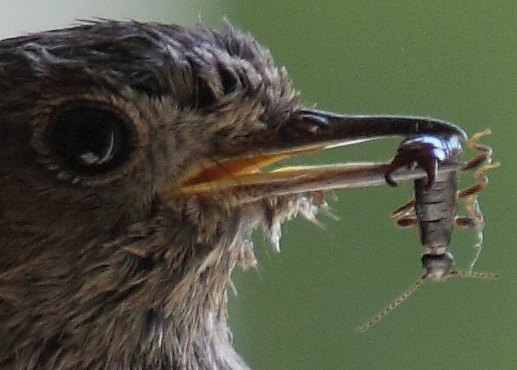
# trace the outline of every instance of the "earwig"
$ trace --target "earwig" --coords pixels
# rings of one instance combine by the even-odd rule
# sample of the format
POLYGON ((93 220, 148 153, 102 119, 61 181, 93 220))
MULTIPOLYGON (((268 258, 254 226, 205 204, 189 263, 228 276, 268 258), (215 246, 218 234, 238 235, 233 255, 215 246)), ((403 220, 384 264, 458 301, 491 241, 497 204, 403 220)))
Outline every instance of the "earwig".
MULTIPOLYGON (((399 148, 399 152, 392 162, 394 169, 399 167, 401 162, 405 164, 404 159, 414 155, 416 151, 421 150, 424 159, 420 163, 427 163, 427 168, 431 168, 426 179, 419 179, 414 182, 414 190, 415 198, 393 212, 392 217, 397 218, 398 225, 405 227, 418 224, 421 243, 426 249, 421 259, 424 272, 412 286, 369 321, 356 330, 363 332, 376 323, 406 299, 421 285, 424 280, 429 278, 436 281, 441 281, 453 276, 459 276, 486 279, 496 279, 496 275, 488 273, 481 273, 472 271, 481 251, 482 246, 484 221, 477 198, 477 193, 486 187, 488 182, 485 172, 498 166, 499 163, 491 163, 492 157, 492 151, 489 147, 478 144, 478 139, 491 133, 489 129, 474 135, 467 143, 470 148, 480 152, 477 156, 463 166, 461 172, 476 170, 475 175, 476 183, 464 190, 457 191, 457 172, 442 173, 438 174, 436 170, 439 163, 449 163, 456 162, 461 152, 461 147, 459 140, 425 135, 418 136, 404 141, 399 148), (447 251, 455 224, 459 226, 476 228, 478 232, 478 240, 475 246, 478 250, 469 270, 453 270, 454 259, 451 253, 447 251), (461 198, 465 198, 465 204, 468 216, 458 216, 456 212, 456 201, 461 198), (435 161, 434 167, 428 164, 434 157, 435 161)), ((390 184, 388 172, 387 180, 390 184)))

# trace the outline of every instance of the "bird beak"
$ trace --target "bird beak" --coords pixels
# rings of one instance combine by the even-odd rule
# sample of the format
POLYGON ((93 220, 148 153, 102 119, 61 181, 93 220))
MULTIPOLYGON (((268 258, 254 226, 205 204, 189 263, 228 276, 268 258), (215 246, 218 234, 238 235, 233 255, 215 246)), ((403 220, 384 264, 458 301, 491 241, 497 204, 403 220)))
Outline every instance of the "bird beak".
MULTIPOLYGON (((267 197, 309 192, 329 191, 339 189, 378 186, 386 183, 385 176, 389 163, 341 163, 313 166, 284 167, 269 171, 264 171, 268 166, 290 157, 315 153, 330 148, 349 145, 392 136, 410 137, 422 134, 430 134, 448 137, 457 136, 461 139, 467 139, 466 133, 459 127, 450 123, 428 118, 401 116, 358 116, 340 115, 312 109, 303 109, 293 113, 288 120, 273 132, 253 135, 224 149, 217 159, 200 163, 172 186, 160 193, 162 199, 166 200, 178 197, 228 195, 239 204, 256 201, 267 197)), ((412 181, 427 176, 422 169, 401 168, 392 174, 394 181, 412 181)), ((463 163, 441 164, 439 172, 457 171, 462 168, 463 163)))

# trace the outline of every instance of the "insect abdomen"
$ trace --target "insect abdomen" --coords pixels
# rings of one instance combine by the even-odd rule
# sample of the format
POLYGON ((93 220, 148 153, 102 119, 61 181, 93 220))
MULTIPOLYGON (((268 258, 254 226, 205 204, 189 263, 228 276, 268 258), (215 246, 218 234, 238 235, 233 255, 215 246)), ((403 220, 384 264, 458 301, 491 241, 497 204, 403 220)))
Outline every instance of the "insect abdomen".
POLYGON ((420 236, 422 245, 436 247, 445 247, 449 245, 454 225, 455 211, 455 203, 457 183, 455 171, 450 173, 438 174, 435 182, 431 188, 427 189, 427 179, 417 180, 414 183, 415 199, 416 199, 415 210, 419 225, 420 236))

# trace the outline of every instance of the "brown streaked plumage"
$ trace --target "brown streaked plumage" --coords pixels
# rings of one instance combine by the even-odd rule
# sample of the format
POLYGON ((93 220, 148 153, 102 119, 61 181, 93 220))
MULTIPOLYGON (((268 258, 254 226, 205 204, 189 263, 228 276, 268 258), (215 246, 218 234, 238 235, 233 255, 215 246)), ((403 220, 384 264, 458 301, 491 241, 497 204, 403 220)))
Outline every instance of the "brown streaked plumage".
MULTIPOLYGON (((250 37, 229 26, 223 31, 131 22, 104 21, 0 41, 0 369, 83 370, 248 369, 232 347, 226 320, 226 290, 234 266, 251 267, 255 262, 250 232, 261 225, 274 246, 278 246, 281 223, 300 212, 310 219, 322 203, 321 190, 383 184, 387 164, 286 169, 274 172, 260 172, 266 165, 292 155, 309 153, 326 147, 390 135, 410 136, 428 132, 466 137, 460 128, 445 122, 424 118, 369 116, 343 116, 302 108, 285 71, 275 66, 268 52, 250 37)), ((426 172, 406 170, 393 175, 396 180, 422 178, 426 172)))

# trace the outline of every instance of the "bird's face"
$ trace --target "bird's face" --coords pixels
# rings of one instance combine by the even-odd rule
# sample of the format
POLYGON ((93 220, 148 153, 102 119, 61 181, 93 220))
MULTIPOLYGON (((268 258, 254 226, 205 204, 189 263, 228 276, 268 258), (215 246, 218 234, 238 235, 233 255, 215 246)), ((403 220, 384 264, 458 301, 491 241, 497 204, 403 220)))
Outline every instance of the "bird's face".
POLYGON ((2 186, 2 232, 4 255, 15 254, 0 263, 14 266, 18 259, 25 261, 25 253, 35 256, 43 252, 42 248, 61 246, 69 253, 70 244, 102 238, 109 240, 124 234, 132 224, 150 220, 164 202, 179 221, 183 218, 186 197, 169 197, 165 203, 159 196, 161 192, 172 189, 180 190, 183 183, 207 182, 212 177, 230 176, 234 168, 217 165, 223 157, 244 156, 255 147, 253 141, 264 140, 296 106, 286 75, 275 68, 265 51, 249 41, 249 37, 228 32, 229 40, 216 40, 217 35, 203 30, 189 32, 175 27, 152 27, 113 23, 95 25, 6 41, 1 49, 4 73, 12 78, 2 81, 2 146, 1 150, 2 186), (251 60, 243 60, 240 55, 231 55, 231 46, 239 53, 250 53, 251 60))
POLYGON ((424 132, 463 136, 461 129, 441 121, 399 117, 359 117, 341 116, 301 108, 284 70, 275 67, 268 53, 249 36, 228 27, 223 33, 167 25, 103 22, 0 41, 0 368, 90 369, 119 368, 143 369, 161 364, 158 368, 246 368, 231 347, 226 323, 226 288, 234 265, 253 266, 251 231, 262 224, 274 246, 278 246, 281 222, 300 212, 311 220, 317 210, 310 198, 323 205, 322 190, 383 183, 387 165, 294 168, 268 172, 263 168, 288 156, 314 152, 330 145, 340 145, 394 134, 408 136, 424 132))

